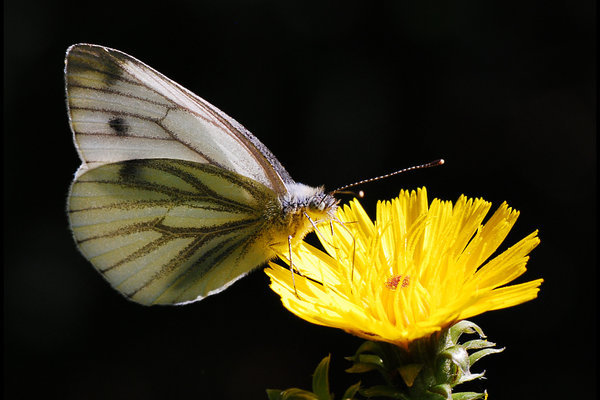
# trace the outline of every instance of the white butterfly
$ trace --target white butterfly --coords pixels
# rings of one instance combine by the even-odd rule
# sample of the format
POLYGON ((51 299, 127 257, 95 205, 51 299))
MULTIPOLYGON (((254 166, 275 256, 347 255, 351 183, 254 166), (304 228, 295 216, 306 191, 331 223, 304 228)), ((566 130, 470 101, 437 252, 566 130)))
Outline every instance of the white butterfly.
POLYGON ((223 290, 253 269, 275 256, 275 248, 283 251, 300 240, 313 229, 314 221, 333 220, 338 201, 320 188, 314 188, 295 182, 269 150, 244 127, 207 102, 133 57, 113 49, 89 44, 76 44, 67 50, 65 71, 67 106, 76 148, 82 161, 70 190, 68 209, 71 228, 79 249, 114 288, 132 300, 142 304, 182 304, 196 301, 223 290))

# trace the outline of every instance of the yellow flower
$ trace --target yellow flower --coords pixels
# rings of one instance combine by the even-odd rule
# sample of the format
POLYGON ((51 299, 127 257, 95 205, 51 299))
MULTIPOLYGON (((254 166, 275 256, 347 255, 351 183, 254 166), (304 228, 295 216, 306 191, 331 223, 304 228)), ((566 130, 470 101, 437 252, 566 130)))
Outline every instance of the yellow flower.
MULTIPOLYGON (((427 337, 464 319, 489 311, 513 306, 536 298, 542 279, 504 287, 525 272, 529 253, 539 242, 536 231, 492 259, 487 260, 503 241, 520 214, 503 203, 486 223, 481 224, 492 204, 481 199, 471 199, 461 196, 455 203, 434 199, 429 206, 426 191, 423 187, 416 192, 401 191, 399 198, 378 203, 376 223, 372 222, 356 199, 338 210, 337 217, 343 224, 319 225, 318 234, 327 254, 303 241, 293 250, 292 261, 300 274, 291 274, 289 268, 271 262, 265 271, 271 277, 271 288, 280 295, 284 306, 294 314, 312 323, 339 328, 366 339, 389 342, 404 347, 416 339, 427 337)), ((279 257, 289 264, 287 253, 279 257)))

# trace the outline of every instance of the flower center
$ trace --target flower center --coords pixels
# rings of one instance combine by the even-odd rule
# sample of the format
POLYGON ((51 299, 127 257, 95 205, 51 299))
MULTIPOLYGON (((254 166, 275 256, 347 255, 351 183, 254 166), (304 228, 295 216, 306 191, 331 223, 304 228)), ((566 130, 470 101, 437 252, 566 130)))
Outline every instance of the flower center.
POLYGON ((385 285, 387 289, 394 290, 398 287, 399 283, 401 288, 404 288, 408 286, 410 282, 410 278, 408 275, 404 275, 400 274, 401 275, 396 275, 391 277, 386 280, 385 285))

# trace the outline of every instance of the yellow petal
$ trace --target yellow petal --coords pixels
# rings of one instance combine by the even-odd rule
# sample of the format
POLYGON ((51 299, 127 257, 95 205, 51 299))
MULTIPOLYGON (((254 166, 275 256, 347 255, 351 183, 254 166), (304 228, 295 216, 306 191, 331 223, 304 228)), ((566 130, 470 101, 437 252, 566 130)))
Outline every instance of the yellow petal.
MULTIPOLYGON (((503 203, 485 223, 484 219, 492 205, 487 201, 462 196, 454 203, 435 199, 429 204, 426 189, 415 191, 402 191, 397 199, 377 202, 376 222, 372 222, 358 201, 354 200, 339 209, 333 229, 328 225, 318 226, 318 235, 326 253, 302 241, 292 252, 294 267, 302 274, 292 276, 289 267, 271 263, 265 272, 271 277, 271 288, 280 295, 284 306, 300 317, 312 323, 334 327, 367 339, 385 341, 401 346, 450 326, 459 320, 489 311, 513 306, 536 298, 542 279, 510 286, 505 286, 525 272, 529 254, 539 242, 536 231, 490 260, 500 246, 520 214, 503 203)), ((280 259, 289 265, 288 254, 279 254, 280 259)))

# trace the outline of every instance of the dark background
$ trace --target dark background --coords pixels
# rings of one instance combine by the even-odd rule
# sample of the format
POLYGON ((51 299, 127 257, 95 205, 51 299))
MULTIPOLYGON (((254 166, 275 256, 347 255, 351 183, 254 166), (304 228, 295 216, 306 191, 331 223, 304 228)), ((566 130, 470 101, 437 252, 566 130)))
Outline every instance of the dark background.
POLYGON ((322 357, 332 352, 332 385, 338 396, 358 379, 343 372, 349 365, 342 357, 352 354, 361 341, 340 331, 308 324, 284 310, 260 269, 222 293, 190 306, 145 308, 127 301, 109 287, 77 251, 70 234, 64 209, 69 183, 80 162, 72 143, 64 104, 63 59, 67 46, 80 42, 103 44, 133 55, 213 103, 247 127, 269 147, 297 181, 330 188, 441 157, 447 160, 446 166, 406 174, 362 187, 367 196, 363 203, 372 214, 376 200, 394 197, 400 189, 426 186, 431 197, 454 200, 461 194, 483 197, 498 206, 504 199, 522 213, 503 249, 537 228, 542 239, 519 282, 544 277, 538 300, 473 318, 505 352, 480 361, 474 371, 486 370, 487 379, 465 387, 472 390, 487 388, 493 399, 533 399, 596 398, 596 150, 595 1, 459 1, 319 2, 307 1, 184 1, 129 3, 125 1, 59 2, 9 0, 4 2, 4 396, 11 399, 93 399, 266 398, 264 388, 310 387, 311 372, 322 357))

